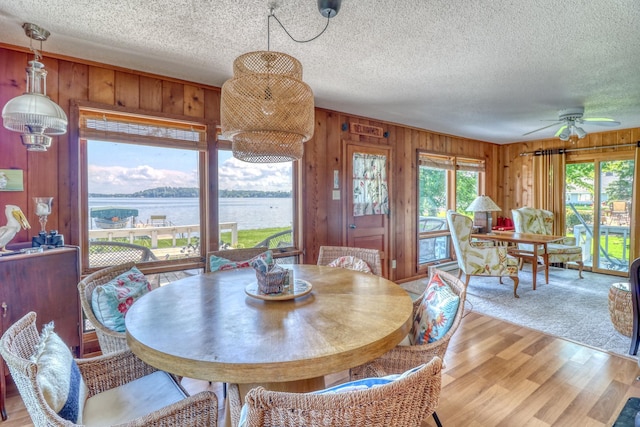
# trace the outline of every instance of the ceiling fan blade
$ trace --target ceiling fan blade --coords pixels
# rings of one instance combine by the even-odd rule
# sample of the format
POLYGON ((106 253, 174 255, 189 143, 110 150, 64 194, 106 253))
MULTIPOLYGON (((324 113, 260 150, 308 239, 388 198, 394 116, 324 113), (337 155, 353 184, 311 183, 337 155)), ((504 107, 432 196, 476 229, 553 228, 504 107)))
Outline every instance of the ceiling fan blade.
POLYGON ((522 135, 524 136, 540 131, 557 125, 563 123, 563 121, 558 121, 547 126, 531 131, 524 134, 522 135))
POLYGON ((559 128, 559 129, 554 136, 557 137, 562 133, 562 131, 566 129, 567 127, 567 125, 563 125, 563 126, 559 128))
POLYGON ((605 126, 610 127, 614 127, 620 125, 620 122, 616 121, 612 119, 604 118, 586 118, 582 121, 592 125, 605 126))

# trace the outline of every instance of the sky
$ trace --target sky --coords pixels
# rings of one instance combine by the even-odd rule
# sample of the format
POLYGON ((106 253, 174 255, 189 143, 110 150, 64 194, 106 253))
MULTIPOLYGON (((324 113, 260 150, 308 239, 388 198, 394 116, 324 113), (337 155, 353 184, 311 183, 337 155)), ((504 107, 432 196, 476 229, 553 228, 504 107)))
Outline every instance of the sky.
MULTIPOLYGON (((88 141, 88 171, 89 193, 112 194, 129 194, 146 189, 161 187, 198 187, 198 157, 196 151, 173 149, 110 142, 88 141)), ((219 189, 235 190, 291 191, 291 163, 257 164, 243 162, 231 156, 231 151, 220 151, 219 152, 219 189)))

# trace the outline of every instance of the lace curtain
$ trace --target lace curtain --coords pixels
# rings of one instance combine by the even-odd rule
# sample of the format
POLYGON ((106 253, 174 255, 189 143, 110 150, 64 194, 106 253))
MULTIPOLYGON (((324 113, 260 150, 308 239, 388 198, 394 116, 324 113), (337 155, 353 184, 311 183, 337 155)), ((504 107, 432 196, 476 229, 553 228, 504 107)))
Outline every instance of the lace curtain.
POLYGON ((386 156, 382 155, 375 155, 360 153, 354 153, 353 158, 353 194, 354 216, 385 214, 389 214, 388 186, 386 174, 386 156))

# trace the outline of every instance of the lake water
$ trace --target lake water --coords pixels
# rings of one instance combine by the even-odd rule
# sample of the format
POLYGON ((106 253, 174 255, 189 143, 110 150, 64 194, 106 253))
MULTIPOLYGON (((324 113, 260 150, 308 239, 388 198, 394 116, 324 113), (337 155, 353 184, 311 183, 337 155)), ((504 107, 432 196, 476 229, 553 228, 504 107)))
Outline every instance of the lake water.
MULTIPOLYGON (((286 227, 292 225, 292 198, 221 198, 219 204, 220 222, 237 222, 239 230, 275 227, 286 227)), ((146 223, 151 215, 166 215, 167 220, 176 225, 188 225, 199 224, 198 198, 104 198, 89 198, 89 208, 96 207, 121 207, 137 209, 139 213, 136 222, 146 223)))

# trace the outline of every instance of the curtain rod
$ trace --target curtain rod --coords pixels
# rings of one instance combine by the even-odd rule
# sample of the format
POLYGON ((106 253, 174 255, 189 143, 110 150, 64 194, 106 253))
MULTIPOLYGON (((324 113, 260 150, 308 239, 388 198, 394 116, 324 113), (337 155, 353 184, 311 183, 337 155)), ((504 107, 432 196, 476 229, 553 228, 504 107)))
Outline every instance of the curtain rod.
POLYGON ((636 147, 640 148, 640 141, 635 142, 637 143, 633 143, 614 145, 601 146, 595 147, 571 148, 565 149, 561 148, 557 149, 538 150, 531 152, 526 152, 520 153, 520 156, 538 156, 545 155, 562 154, 572 152, 589 150, 604 149, 626 147, 636 147))

